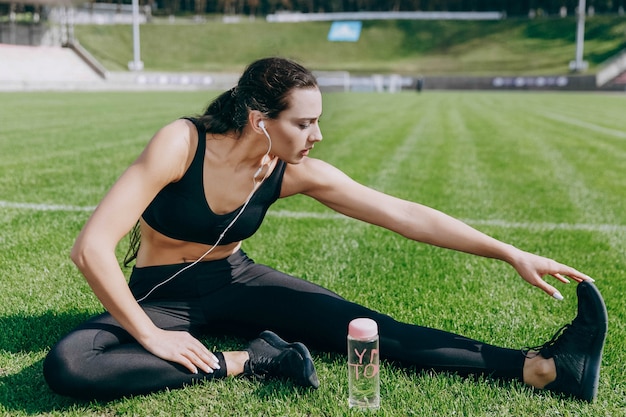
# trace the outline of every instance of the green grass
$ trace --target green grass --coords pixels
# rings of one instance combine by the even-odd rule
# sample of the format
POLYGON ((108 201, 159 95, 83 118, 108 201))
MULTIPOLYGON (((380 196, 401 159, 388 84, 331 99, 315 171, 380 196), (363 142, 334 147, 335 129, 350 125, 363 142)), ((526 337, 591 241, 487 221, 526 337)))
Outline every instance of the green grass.
MULTIPOLYGON (((226 24, 216 19, 203 24, 175 23, 155 23, 141 26, 141 58, 147 70, 174 71, 241 71, 246 64, 260 57, 278 55, 291 57, 316 70, 346 70, 356 73, 388 73, 436 75, 453 74, 476 75, 538 75, 567 73, 569 62, 575 58, 576 19, 572 17, 561 19, 509 19, 498 21, 364 21, 360 40, 355 43, 326 41, 331 22, 285 23, 269 23, 263 20, 248 21, 244 18, 240 24, 226 24)), ((76 25, 75 30, 77 39, 109 70, 124 71, 133 57, 132 31, 130 25, 76 25)), ((622 17, 598 16, 587 19, 584 56, 592 73, 604 61, 626 48, 626 22, 622 17)))
MULTIPOLYGON (((392 194, 434 206, 514 245, 569 263, 594 277, 606 300, 610 321, 597 402, 590 404, 568 400, 512 382, 413 372, 382 362, 381 416, 622 416, 626 414, 626 339, 624 293, 626 289, 626 216, 624 212, 626 145, 625 96, 615 95, 451 92, 420 94, 326 93, 322 126, 325 137, 312 154, 335 164, 359 181, 392 194)), ((0 109, 0 415, 136 416, 325 416, 362 415, 347 408, 347 381, 345 356, 313 352, 322 386, 316 391, 301 390, 281 381, 265 383, 232 379, 106 403, 83 403, 51 394, 41 375, 42 360, 52 344, 81 321, 102 309, 67 255, 89 212, 159 126, 172 119, 200 111, 214 93, 145 93, 3 93, 0 109), (73 206, 48 210, 22 208, 10 203, 73 206)), ((507 264, 410 242, 379 228, 332 216, 330 211, 304 196, 278 201, 258 233, 244 247, 258 261, 331 288, 346 297, 405 321, 444 329, 513 349, 543 343, 562 325, 573 319, 576 309, 575 285, 556 284, 566 298, 561 303, 524 283, 507 264), (320 215, 297 218, 283 215, 294 211, 320 215)), ((243 339, 209 338, 204 340, 212 349, 242 348, 243 339)))

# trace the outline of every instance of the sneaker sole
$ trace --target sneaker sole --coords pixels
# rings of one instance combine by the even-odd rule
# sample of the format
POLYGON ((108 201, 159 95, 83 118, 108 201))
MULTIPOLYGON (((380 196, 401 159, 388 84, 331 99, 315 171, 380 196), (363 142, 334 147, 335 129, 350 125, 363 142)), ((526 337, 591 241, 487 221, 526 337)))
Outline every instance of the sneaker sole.
POLYGON ((593 350, 598 353, 590 357, 584 368, 581 383, 582 388, 581 399, 591 402, 596 396, 598 391, 601 361, 604 344, 608 328, 608 316, 605 304, 599 291, 595 285, 587 281, 583 281, 578 286, 577 292, 587 291, 594 302, 597 315, 596 319, 598 324, 604 324, 604 329, 598 335, 593 345, 593 350))
POLYGON ((304 366, 303 370, 303 374, 295 377, 295 383, 296 381, 300 386, 318 388, 319 386, 319 382, 311 355, 307 347, 303 344, 299 342, 289 343, 285 341, 273 332, 265 330, 258 336, 271 345, 281 349, 290 348, 294 350, 299 356, 304 366))

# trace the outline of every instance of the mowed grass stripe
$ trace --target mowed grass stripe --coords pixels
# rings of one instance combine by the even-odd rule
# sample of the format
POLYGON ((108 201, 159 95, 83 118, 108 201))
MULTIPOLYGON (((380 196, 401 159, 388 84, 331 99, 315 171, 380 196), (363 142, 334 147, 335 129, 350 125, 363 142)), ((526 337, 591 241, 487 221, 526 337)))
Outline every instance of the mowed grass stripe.
POLYGON ((440 134, 447 138, 449 159, 448 166, 442 171, 449 177, 444 189, 440 190, 439 194, 446 199, 446 205, 443 209, 458 217, 464 217, 486 219, 491 218, 495 215, 494 206, 491 202, 496 201, 492 180, 487 174, 487 167, 480 163, 486 138, 488 138, 487 144, 493 140, 489 118, 485 117, 484 107, 487 103, 484 96, 460 96, 457 103, 448 103, 445 111, 447 115, 445 129, 440 134))
POLYGON ((415 167, 427 171, 428 179, 424 182, 420 199, 429 204, 457 216, 468 218, 487 218, 519 220, 511 203, 517 199, 509 194, 513 192, 510 182, 517 174, 512 173, 517 162, 515 138, 511 139, 510 126, 499 122, 508 116, 506 106, 499 106, 499 112, 503 117, 494 117, 488 110, 492 100, 497 99, 497 95, 487 95, 474 93, 456 94, 443 94, 436 117, 428 121, 433 128, 431 136, 420 151, 424 158, 415 167))
MULTIPOLYGON (((552 219, 559 218, 573 224, 601 224, 624 225, 624 219, 621 204, 625 195, 626 184, 621 174, 624 158, 606 152, 606 143, 614 143, 616 137, 611 132, 574 128, 559 122, 554 122, 554 118, 546 115, 553 115, 562 110, 554 101, 554 96, 550 95, 543 106, 536 102, 526 108, 521 121, 532 127, 527 130, 532 133, 526 137, 525 144, 535 156, 528 159, 528 167, 541 167, 542 172, 535 180, 545 197, 532 196, 546 208, 552 219)), ((616 227, 604 236, 613 251, 624 253, 625 234, 623 228, 616 227)), ((584 117, 588 120, 604 121, 602 109, 593 107, 584 112, 584 117)), ((536 101, 537 96, 529 96, 529 102, 536 101)), ((583 114, 581 102, 575 101, 583 114)), ((563 106, 570 110, 572 104, 563 106)), ((583 100, 587 97, 576 97, 583 100)))
MULTIPOLYGON (((497 113, 487 107, 484 114, 484 135, 476 139, 480 141, 480 160, 481 170, 489 179, 488 186, 494 189, 491 200, 484 202, 491 205, 496 214, 493 218, 508 218, 512 221, 542 221, 551 222, 563 215, 562 203, 569 200, 570 193, 569 186, 551 172, 558 169, 558 162, 545 156, 542 147, 554 140, 554 136, 549 134, 550 126, 544 126, 537 118, 534 112, 543 112, 546 108, 529 109, 524 95, 493 95, 492 107, 498 109, 497 113)), ((565 220, 574 223, 580 222, 577 214, 565 220)), ((469 114, 477 108, 464 110, 464 114, 469 114)), ((479 132, 480 127, 474 127, 473 132, 479 132)))
POLYGON ((329 161, 344 170, 356 180, 373 187, 382 172, 387 169, 413 128, 417 114, 422 110, 414 100, 414 95, 397 94, 397 95, 365 93, 363 94, 346 94, 339 97, 335 95, 328 97, 325 104, 322 129, 329 142, 323 142, 318 145, 320 153, 312 155, 329 161), (327 121, 326 107, 334 107, 341 104, 343 110, 335 114, 333 120, 327 121), (346 124, 343 113, 347 111, 351 116, 346 124), (362 103, 357 108, 353 103, 362 103))
POLYGON ((413 171, 423 169, 424 156, 427 152, 426 148, 429 146, 429 141, 436 133, 433 128, 433 123, 438 117, 436 103, 415 100, 415 96, 404 96, 398 101, 402 101, 401 107, 411 109, 402 119, 410 123, 402 131, 388 130, 386 135, 381 142, 388 147, 390 152, 385 157, 377 171, 370 174, 367 184, 376 189, 394 194, 394 190, 400 186, 405 193, 411 194, 421 185, 413 182, 411 176, 407 177, 407 173, 411 175, 413 171), (394 141, 393 146, 389 146, 392 140, 394 141))
POLYGON ((456 161, 452 161, 455 150, 456 138, 449 136, 449 131, 455 127, 448 117, 449 99, 446 95, 411 95, 406 97, 407 102, 402 106, 412 108, 413 112, 409 116, 413 122, 413 127, 403 139, 403 144, 398 147, 396 156, 388 161, 388 166, 381 172, 385 174, 378 182, 384 191, 400 197, 418 201, 428 205, 444 208, 441 201, 449 201, 448 196, 451 191, 449 185, 450 177, 454 175, 456 161))
MULTIPOLYGON (((620 172, 624 159, 608 155, 598 158, 598 152, 594 151, 597 143, 603 143, 607 141, 607 137, 599 133, 589 134, 579 129, 563 129, 562 125, 556 124, 545 118, 537 117, 538 130, 542 132, 542 136, 535 141, 537 148, 537 154, 541 156, 546 166, 550 171, 549 177, 562 184, 562 188, 568 191, 569 201, 560 202, 565 206, 578 207, 577 219, 583 223, 595 222, 604 223, 618 223, 619 219, 623 219, 623 212, 620 208, 620 194, 611 195, 611 191, 617 191, 622 186, 626 185, 622 176, 614 177, 611 173, 620 172), (615 205, 606 204, 616 196, 615 205)), ((621 188, 621 197, 624 198, 624 188, 621 188)))
MULTIPOLYGON (((608 158, 604 160, 606 166, 602 167, 602 161, 592 165, 595 167, 589 170, 589 164, 584 164, 590 160, 584 157, 587 153, 585 148, 588 143, 604 140, 599 135, 587 136, 576 144, 576 136, 579 131, 573 131, 569 138, 574 142, 570 146, 544 141, 539 142, 539 150, 546 160, 554 166, 551 177, 562 184, 569 194, 569 200, 560 202, 565 210, 576 211, 576 222, 585 223, 614 224, 623 223, 623 209, 620 205, 626 195, 623 188, 621 193, 612 194, 603 189, 606 180, 605 173, 612 173, 622 171, 617 167, 609 164, 608 158), (573 152, 577 154, 579 158, 572 157, 573 152), (608 204, 612 199, 616 204, 608 204)), ((617 229, 606 235, 607 242, 613 251, 620 253, 626 253, 626 234, 623 230, 617 229)), ((546 127, 547 131, 557 134, 557 129, 553 127, 546 127)), ((622 186, 626 187, 626 183, 621 179, 622 186)))
MULTIPOLYGON (((556 218, 551 211, 551 206, 545 202, 551 200, 543 197, 553 193, 553 186, 545 178, 546 168, 537 163, 536 150, 530 145, 537 135, 534 124, 525 116, 526 96, 506 94, 479 95, 480 100, 475 100, 480 106, 470 100, 462 112, 467 118, 473 120, 471 130, 475 136, 477 151, 476 169, 485 177, 484 186, 491 191, 489 197, 478 202, 478 206, 490 213, 479 218, 506 219, 513 222, 520 221, 540 221, 553 222, 556 218)), ((484 190, 476 190, 477 194, 484 193, 484 190)), ((478 218, 470 213, 467 217, 478 218)))
MULTIPOLYGON (((563 155, 563 160, 572 164, 577 174, 585 180, 587 186, 599 197, 601 201, 595 201, 596 205, 613 218, 623 219, 623 213, 622 204, 626 195, 626 179, 623 168, 626 163, 626 150, 624 150, 624 140, 615 136, 613 132, 574 126, 563 122, 548 122, 554 145, 563 155), (566 136, 561 132, 567 132, 566 136)), ((594 108, 584 115, 587 124, 597 125, 606 123, 602 110, 594 108)), ((554 113, 547 113, 544 120, 553 119, 554 113)), ((622 129, 626 132, 626 120, 621 119, 622 129)))
POLYGON ((405 139, 406 146, 401 150, 405 155, 399 155, 399 160, 394 162, 398 166, 392 167, 390 163, 386 169, 388 173, 385 179, 381 184, 385 192, 404 198, 415 200, 425 200, 424 203, 429 203, 426 197, 431 194, 429 190, 433 188, 438 188, 439 177, 433 175, 438 169, 441 148, 444 144, 444 139, 440 133, 441 106, 445 103, 445 97, 440 96, 424 97, 407 96, 407 103, 402 105, 414 108, 410 116, 413 124, 405 139))

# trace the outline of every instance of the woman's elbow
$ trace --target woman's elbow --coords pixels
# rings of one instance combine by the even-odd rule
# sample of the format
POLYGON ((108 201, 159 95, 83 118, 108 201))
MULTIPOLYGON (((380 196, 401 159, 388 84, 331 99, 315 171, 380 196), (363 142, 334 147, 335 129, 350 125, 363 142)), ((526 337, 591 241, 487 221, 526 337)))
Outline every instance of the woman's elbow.
POLYGON ((101 255, 103 248, 98 244, 90 240, 79 237, 76 241, 70 252, 70 258, 75 265, 81 270, 83 270, 87 267, 89 260, 93 259, 101 255))
POLYGON ((84 266, 86 257, 85 252, 85 247, 81 239, 79 237, 74 244, 70 252, 70 258, 75 265, 80 268, 84 266))

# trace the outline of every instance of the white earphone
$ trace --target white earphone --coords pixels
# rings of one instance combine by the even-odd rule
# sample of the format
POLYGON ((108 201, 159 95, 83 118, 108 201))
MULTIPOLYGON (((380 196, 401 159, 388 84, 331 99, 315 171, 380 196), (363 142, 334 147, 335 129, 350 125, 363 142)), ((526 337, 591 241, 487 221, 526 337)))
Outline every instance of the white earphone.
POLYGON ((262 120, 261 120, 258 125, 260 129, 264 132, 265 136, 271 141, 271 139, 268 132, 267 132, 264 121, 262 120))
POLYGON ((261 172, 264 166, 268 165, 267 164, 266 160, 271 150, 272 144, 271 138, 269 134, 266 129, 264 120, 262 120, 258 123, 258 127, 262 130, 268 141, 268 149, 262 160, 262 163, 258 170, 257 170, 253 176, 256 180, 256 178, 261 172))

